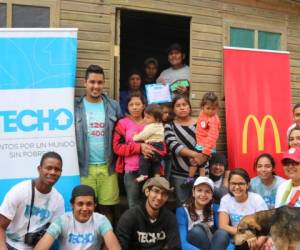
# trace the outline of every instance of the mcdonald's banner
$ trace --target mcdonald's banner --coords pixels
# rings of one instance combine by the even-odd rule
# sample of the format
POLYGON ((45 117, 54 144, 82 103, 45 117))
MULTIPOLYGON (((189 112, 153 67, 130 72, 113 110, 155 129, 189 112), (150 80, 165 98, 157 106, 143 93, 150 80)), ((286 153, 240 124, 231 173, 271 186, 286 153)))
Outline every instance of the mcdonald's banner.
POLYGON ((256 174, 253 167, 255 158, 262 153, 269 153, 274 156, 276 163, 276 173, 283 176, 283 171, 280 163, 281 159, 281 152, 287 150, 287 140, 286 133, 287 129, 291 124, 291 103, 290 82, 289 59, 287 52, 280 52, 232 48, 224 47, 224 77, 226 120, 227 144, 228 159, 230 168, 241 167, 245 168, 252 177, 256 174))
POLYGON ((37 177, 37 167, 43 153, 50 151, 57 151, 63 157, 63 169, 62 176, 55 187, 61 192, 65 199, 65 205, 69 204, 70 193, 73 186, 79 184, 79 175, 76 148, 74 121, 74 95, 77 47, 77 29, 0 29, 0 140, 0 187, 0 204, 7 191, 15 184, 25 179, 37 177))

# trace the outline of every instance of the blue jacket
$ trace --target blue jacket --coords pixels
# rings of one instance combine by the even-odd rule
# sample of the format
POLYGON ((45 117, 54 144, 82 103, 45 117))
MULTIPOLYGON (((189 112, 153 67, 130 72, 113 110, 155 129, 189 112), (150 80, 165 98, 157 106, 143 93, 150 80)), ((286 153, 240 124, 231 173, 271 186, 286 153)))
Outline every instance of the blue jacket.
MULTIPOLYGON (((75 127, 77 150, 79 164, 80 176, 84 176, 88 175, 89 152, 89 148, 87 138, 87 130, 86 113, 83 100, 84 96, 75 99, 75 105, 74 109, 75 117, 75 127)), ((111 163, 112 161, 112 136, 115 122, 122 116, 121 110, 118 102, 102 94, 101 97, 104 103, 105 115, 105 126, 104 130, 105 134, 105 151, 106 161, 109 166, 109 174, 113 173, 114 167, 111 163)))

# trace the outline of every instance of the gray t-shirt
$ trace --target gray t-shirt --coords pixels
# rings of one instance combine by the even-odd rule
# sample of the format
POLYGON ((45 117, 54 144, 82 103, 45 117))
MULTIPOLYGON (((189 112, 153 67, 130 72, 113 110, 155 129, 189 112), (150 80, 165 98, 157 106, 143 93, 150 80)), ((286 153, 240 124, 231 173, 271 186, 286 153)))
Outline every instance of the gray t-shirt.
POLYGON ((178 80, 190 80, 190 73, 189 66, 185 65, 182 68, 178 69, 174 69, 171 67, 161 72, 161 73, 157 80, 158 83, 169 84, 169 85, 178 80))

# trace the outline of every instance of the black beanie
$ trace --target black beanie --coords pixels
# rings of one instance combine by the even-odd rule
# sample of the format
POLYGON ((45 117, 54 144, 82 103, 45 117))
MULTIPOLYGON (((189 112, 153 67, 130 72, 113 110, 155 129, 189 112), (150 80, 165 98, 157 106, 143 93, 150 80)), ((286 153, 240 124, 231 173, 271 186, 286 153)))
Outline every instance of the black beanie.
POLYGON ((87 185, 79 185, 75 187, 74 187, 72 191, 71 198, 71 203, 73 203, 76 197, 81 196, 91 196, 95 199, 93 200, 96 201, 96 196, 95 192, 93 188, 87 185))
POLYGON ((211 158, 209 160, 209 165, 210 167, 215 164, 219 164, 224 165, 225 169, 227 169, 227 162, 226 158, 223 154, 215 153, 216 154, 212 154, 211 158))

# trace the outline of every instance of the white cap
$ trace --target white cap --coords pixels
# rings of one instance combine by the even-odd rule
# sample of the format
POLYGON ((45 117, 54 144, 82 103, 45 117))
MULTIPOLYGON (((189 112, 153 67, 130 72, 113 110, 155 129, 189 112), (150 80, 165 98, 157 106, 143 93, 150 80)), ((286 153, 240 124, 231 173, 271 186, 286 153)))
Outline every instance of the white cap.
POLYGON ((201 176, 199 177, 195 180, 195 181, 193 185, 193 187, 197 186, 201 184, 207 184, 212 190, 213 192, 214 190, 214 185, 213 181, 209 178, 207 177, 201 176))

